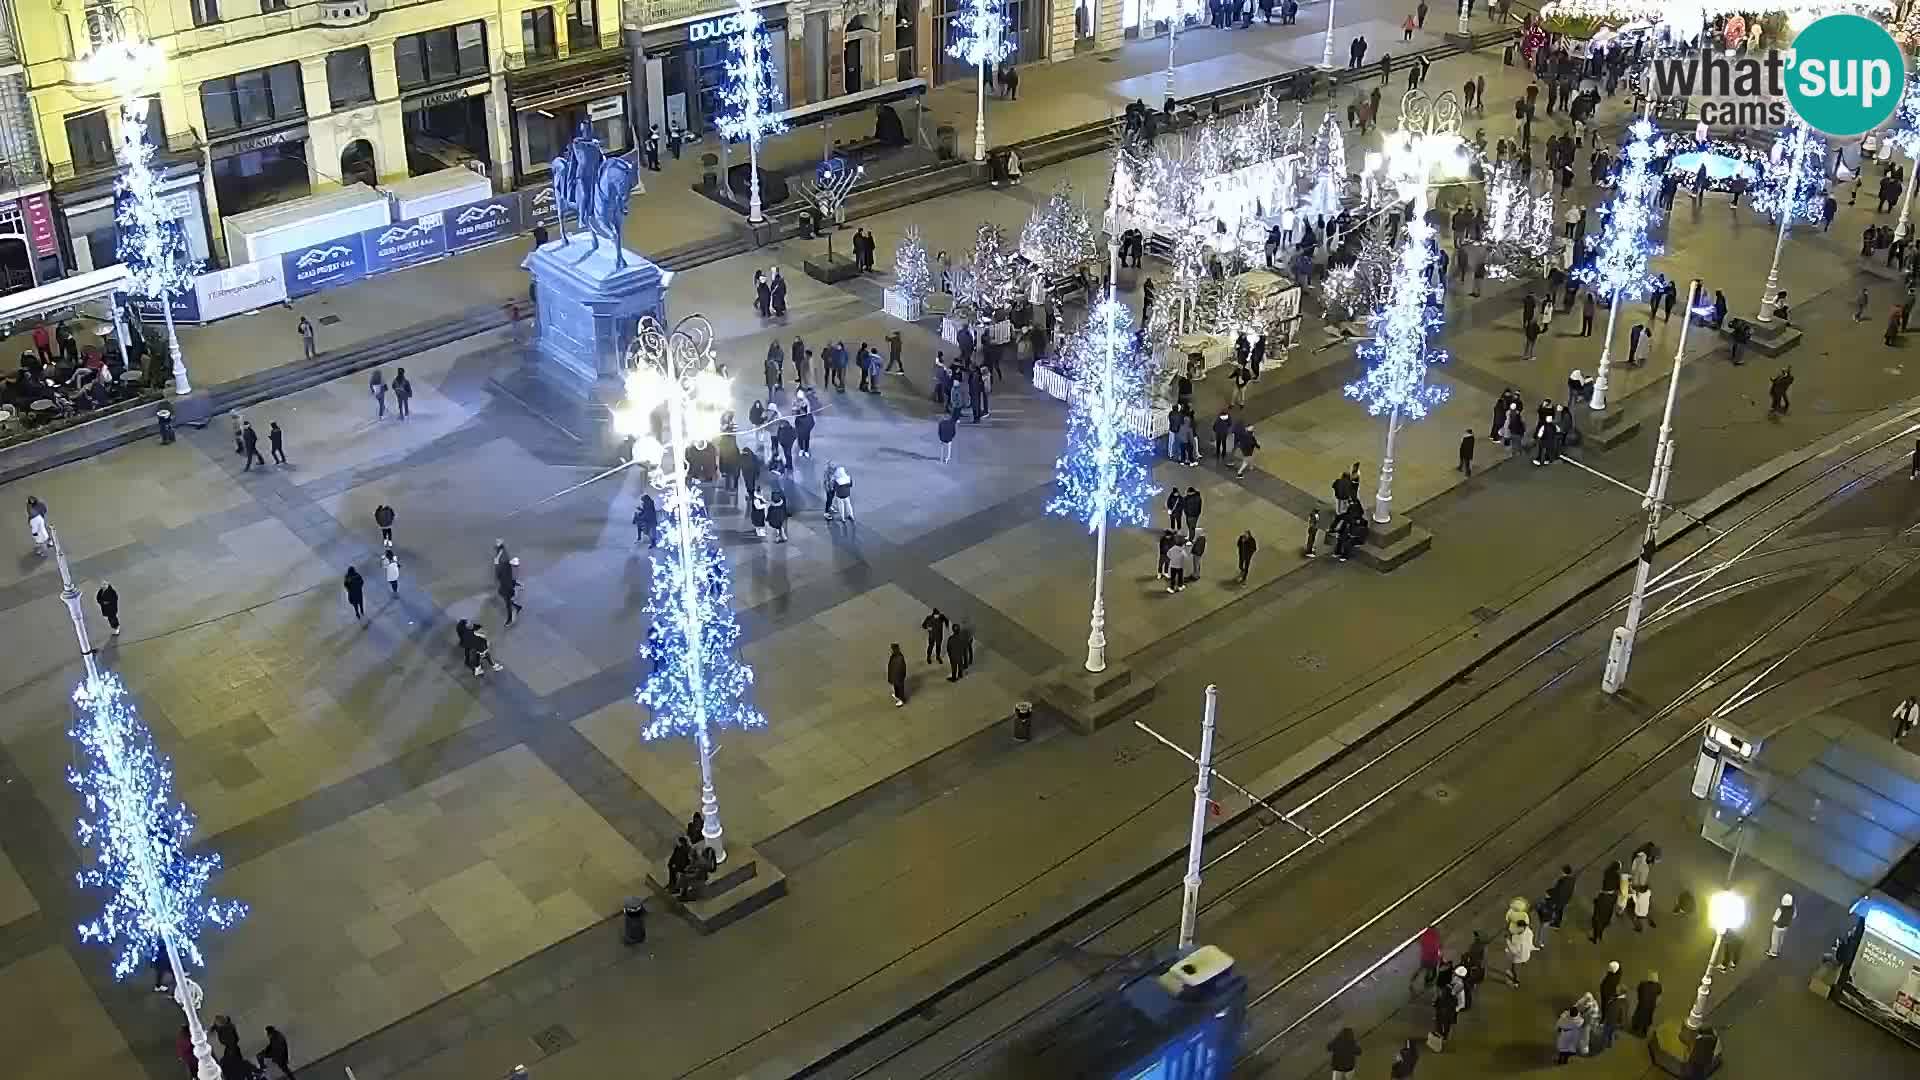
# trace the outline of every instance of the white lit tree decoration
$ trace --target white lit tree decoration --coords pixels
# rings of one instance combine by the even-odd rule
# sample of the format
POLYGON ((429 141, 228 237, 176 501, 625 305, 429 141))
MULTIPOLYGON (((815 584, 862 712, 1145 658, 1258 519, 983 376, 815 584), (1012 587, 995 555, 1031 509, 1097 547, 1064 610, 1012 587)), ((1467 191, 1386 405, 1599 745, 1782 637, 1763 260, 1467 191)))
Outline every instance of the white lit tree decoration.
POLYGON ((900 311, 894 312, 911 321, 917 320, 927 297, 932 293, 934 285, 929 257, 922 233, 918 225, 909 225, 900 244, 895 251, 894 284, 890 292, 896 295, 902 303, 900 311))
POLYGON ((1349 181, 1348 159, 1340 126, 1329 111, 1317 129, 1308 155, 1307 170, 1309 187, 1300 211, 1304 215, 1331 220, 1341 210, 1349 181))
POLYGON ((1019 293, 1021 270, 1014 253, 1008 246, 1004 230, 991 223, 982 223, 977 230, 975 246, 969 263, 959 276, 956 292, 956 312, 965 322, 986 322, 1010 310, 1019 293))
POLYGON ((176 394, 185 395, 192 391, 172 315, 172 299, 192 289, 198 268, 186 248, 182 230, 167 212, 151 162, 155 151, 146 137, 148 99, 134 98, 123 102, 119 153, 125 169, 117 183, 117 253, 128 270, 135 293, 158 303, 165 323, 176 394))
POLYGON ((699 484, 689 473, 686 454, 695 445, 718 437, 731 402, 730 380, 716 368, 712 327, 704 317, 693 314, 669 331, 651 317, 642 318, 630 350, 625 402, 614 411, 616 431, 635 439, 634 462, 650 469, 654 486, 663 493, 665 544, 656 550, 647 613, 651 620, 641 653, 651 666, 635 697, 650 715, 640 729, 643 740, 689 735, 700 753, 702 835, 719 862, 727 858, 712 768, 714 731, 719 728, 758 729, 768 720, 746 700, 754 675, 738 654, 739 629, 733 609, 729 566, 718 547, 699 484))
POLYGON ((1391 289, 1398 267, 1398 255, 1383 237, 1370 233, 1360 242, 1352 262, 1343 262, 1327 271, 1320 284, 1321 296, 1330 314, 1342 322, 1385 305, 1390 297, 1391 289))
POLYGON ((1804 124, 1796 121, 1776 136, 1760 185, 1752 194, 1751 203, 1756 211, 1780 223, 1773 260, 1765 284, 1757 319, 1761 323, 1771 322, 1773 308, 1778 304, 1780 258, 1793 221, 1819 221, 1822 215, 1826 184, 1824 167, 1825 143, 1804 124))
POLYGON ((1057 493, 1046 506, 1049 513, 1081 519, 1096 536, 1094 591, 1086 670, 1097 673, 1106 669, 1104 578, 1108 523, 1145 527, 1150 507, 1158 492, 1151 479, 1151 440, 1133 426, 1133 417, 1149 407, 1152 358, 1134 348, 1133 322, 1125 306, 1110 297, 1094 307, 1084 328, 1070 339, 1064 349, 1073 375, 1066 448, 1056 462, 1057 493))
POLYGON ((1078 272, 1097 252, 1092 223, 1076 204, 1070 185, 1062 181, 1045 203, 1033 211, 1021 234, 1020 251, 1034 267, 1030 299, 1038 304, 1045 299, 1047 280, 1078 272))
POLYGON ((1151 22, 1166 22, 1168 29, 1168 49, 1165 82, 1165 96, 1171 99, 1174 95, 1175 52, 1180 31, 1184 29, 1188 17, 1200 14, 1203 10, 1200 0, 1148 0, 1144 16, 1151 22))
POLYGON ((1637 301, 1650 293, 1656 280, 1649 270, 1649 261, 1663 251, 1649 236, 1661 181, 1651 164, 1667 155, 1667 143, 1650 121, 1643 118, 1632 124, 1620 166, 1616 173, 1614 195, 1602 212, 1603 225, 1599 235, 1588 242, 1595 256, 1591 264, 1574 272, 1577 280, 1609 301, 1608 323, 1589 407, 1595 411, 1605 410, 1609 386, 1610 354, 1617 314, 1623 301, 1637 301))
POLYGON ((988 70, 1013 54, 1015 44, 1008 36, 1007 18, 1000 0, 964 0, 965 5, 952 16, 956 39, 947 48, 948 55, 977 67, 977 104, 974 161, 986 161, 987 145, 984 105, 988 70))
POLYGON ((786 131, 786 125, 778 117, 784 95, 775 82, 771 51, 772 45, 761 16, 750 0, 738 0, 733 18, 737 28, 729 43, 730 53, 719 111, 714 120, 722 136, 732 142, 747 141, 750 158, 749 221, 758 224, 765 220, 762 207, 757 154, 763 138, 786 131))
POLYGON ((202 991, 189 975, 190 968, 205 966, 198 939, 210 928, 231 928, 248 912, 243 903, 207 897, 207 886, 220 866, 218 855, 186 852, 195 825, 191 812, 174 798, 172 765, 158 751, 117 675, 97 673, 89 662, 89 678, 73 694, 80 715, 70 733, 80 752, 80 762, 69 767, 68 781, 83 801, 77 837, 94 859, 76 875, 81 886, 107 893, 100 914, 78 928, 81 939, 114 949, 113 977, 123 980, 149 964, 167 963, 174 975, 176 1000, 186 1014, 199 1080, 218 1080, 222 1075, 198 1015, 202 991))
POLYGON ((1450 90, 1433 99, 1416 89, 1403 96, 1399 129, 1389 135, 1377 164, 1398 199, 1412 203, 1388 303, 1368 317, 1373 336, 1357 352, 1367 367, 1363 378, 1344 387, 1346 396, 1365 405, 1371 415, 1388 417, 1386 442, 1376 495, 1374 521, 1384 524, 1390 521, 1395 441, 1403 422, 1421 419, 1450 396, 1447 388, 1426 383, 1427 367, 1447 360, 1445 352, 1428 346, 1429 335, 1440 327, 1439 285, 1431 280, 1435 231, 1426 214, 1435 171, 1465 172, 1465 147, 1457 132, 1462 110, 1450 90))
MULTIPOLYGON (((1894 231, 1896 238, 1904 233, 1909 221, 1916 174, 1920 172, 1915 166, 1920 164, 1920 74, 1908 76, 1902 98, 1892 122, 1885 131, 1886 141, 1909 160, 1906 180, 1902 191, 1898 218, 1894 231)), ((1906 23, 1911 24, 1920 19, 1920 4, 1915 4, 1908 11, 1906 23)), ((1907 44, 1920 46, 1920 40, 1912 40, 1907 44)))
POLYGON ((1560 237, 1555 219, 1551 180, 1541 189, 1534 189, 1510 161, 1495 165, 1487 179, 1485 241, 1488 248, 1486 259, 1489 276, 1498 279, 1526 277, 1542 272, 1559 247, 1560 237))

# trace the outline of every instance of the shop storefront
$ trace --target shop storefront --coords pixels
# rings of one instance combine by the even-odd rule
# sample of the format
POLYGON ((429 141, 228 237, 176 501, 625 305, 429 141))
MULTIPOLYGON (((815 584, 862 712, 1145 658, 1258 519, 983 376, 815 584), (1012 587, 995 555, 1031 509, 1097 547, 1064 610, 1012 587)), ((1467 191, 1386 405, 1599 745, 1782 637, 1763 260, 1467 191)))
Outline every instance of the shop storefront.
POLYGON ((306 196, 312 191, 312 171, 309 164, 308 128, 304 120, 267 131, 254 131, 212 142, 209 147, 217 204, 223 217, 306 196))
POLYGON ((625 153, 636 145, 625 102, 629 86, 628 56, 617 49, 598 49, 576 61, 508 75, 506 83, 512 130, 516 187, 541 182, 550 174, 552 160, 562 154, 582 123, 588 125, 610 156, 625 153))
POLYGON ((51 196, 43 191, 0 204, 0 293, 8 294, 28 289, 61 275, 60 249, 54 223, 51 196))
MULTIPOLYGON (((63 228, 69 245, 71 270, 80 274, 118 264, 113 174, 108 174, 85 184, 72 187, 55 186, 58 227, 63 228)), ((169 218, 178 223, 192 258, 203 263, 210 260, 208 217, 197 161, 190 159, 155 164, 159 173, 158 190, 169 218)), ((30 236, 34 224, 29 217, 30 236)))
MULTIPOLYGON (((1047 57, 1047 32, 1045 21, 1048 11, 1048 0, 1007 0, 1005 5, 1010 36, 1016 47, 1008 62, 1017 65, 1041 61, 1047 57)), ((973 81, 976 77, 974 66, 947 53, 947 47, 956 37, 956 20, 964 17, 968 0, 926 0, 938 7, 933 33, 934 47, 938 54, 935 85, 958 81, 973 81)), ((1073 0, 1055 0, 1064 4, 1073 0)))
POLYGON ((485 77, 461 85, 401 94, 402 120, 407 156, 407 170, 410 175, 420 175, 478 160, 486 168, 492 161, 486 98, 491 83, 485 77))
MULTIPOLYGON (((677 131, 700 135, 712 130, 726 80, 732 37, 737 32, 738 16, 727 10, 716 14, 690 16, 668 25, 649 25, 642 38, 646 69, 644 78, 647 124, 660 127, 663 135, 677 131)), ((770 42, 771 81, 776 86, 787 87, 787 6, 777 3, 759 7, 770 42)))

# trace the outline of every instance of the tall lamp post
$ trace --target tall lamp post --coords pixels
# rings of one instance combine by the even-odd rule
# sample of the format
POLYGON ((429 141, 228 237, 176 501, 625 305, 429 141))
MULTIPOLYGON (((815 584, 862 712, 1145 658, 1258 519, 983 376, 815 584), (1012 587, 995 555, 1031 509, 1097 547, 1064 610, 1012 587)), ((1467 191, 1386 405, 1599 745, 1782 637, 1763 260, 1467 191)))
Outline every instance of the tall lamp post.
POLYGON ((986 122, 984 109, 985 85, 988 70, 1012 54, 1015 45, 1007 36, 1007 18, 999 0, 966 0, 965 6, 954 15, 956 38, 946 49, 949 55, 975 66, 977 70, 977 97, 974 160, 979 163, 987 158, 986 122))
POLYGON ((1396 436, 1405 420, 1419 420, 1449 396, 1446 388, 1426 384, 1426 367, 1445 358, 1428 348, 1429 333, 1438 327, 1437 309, 1428 303, 1433 290, 1428 273, 1432 261, 1434 228, 1427 222, 1428 190, 1436 169, 1445 167, 1449 173, 1465 172, 1466 150, 1458 131, 1463 110, 1451 90, 1432 98, 1416 89, 1403 96, 1400 128, 1386 138, 1383 153, 1368 155, 1368 172, 1383 172, 1384 181, 1393 185, 1400 200, 1413 205, 1387 304, 1368 317, 1374 335, 1359 352, 1369 365, 1364 378, 1345 387, 1346 397, 1363 402, 1373 415, 1387 414, 1388 425, 1373 518, 1379 524, 1390 522, 1396 436))
POLYGON ((1915 187, 1916 173, 1920 171, 1920 74, 1908 76, 1902 98, 1887 136, 1887 141, 1897 150, 1907 156, 1909 160, 1906 178, 1901 195, 1899 214, 1894 232, 1896 238, 1903 236, 1909 221, 1911 203, 1915 187))
POLYGON ((57 531, 49 523, 48 534, 63 587, 61 595, 73 624, 87 676, 73 698, 86 716, 71 732, 82 750, 83 763, 70 768, 67 780, 84 799, 79 840, 96 854, 80 875, 81 884, 110 893, 101 915, 80 927, 81 939, 117 947, 113 974, 123 979, 162 957, 174 976, 173 998, 183 1013, 194 1057, 194 1080, 221 1080, 222 1073, 199 1013, 204 993, 188 973, 188 962, 202 962, 195 938, 204 925, 231 926, 247 913, 244 904, 205 899, 204 888, 221 861, 211 854, 188 856, 181 850, 194 825, 191 814, 172 798, 171 770, 152 746, 151 735, 137 717, 117 676, 100 672, 86 625, 83 602, 57 531))
POLYGON ((1323 53, 1320 68, 1330 70, 1335 68, 1334 55, 1334 24, 1336 4, 1336 0, 1328 0, 1328 12, 1327 27, 1323 44, 1323 53))
POLYGON ((783 95, 772 76, 768 35, 762 18, 750 0, 738 0, 733 18, 737 27, 730 41, 730 53, 721 108, 715 124, 726 139, 747 141, 749 148, 749 221, 755 225, 764 222, 757 154, 762 138, 786 131, 786 124, 778 118, 783 95))
POLYGON ((123 169, 116 191, 123 197, 116 216, 120 231, 118 253, 129 270, 135 293, 158 302, 166 328, 175 393, 182 396, 193 392, 172 313, 172 298, 192 288, 197 267, 186 248, 180 227, 165 209, 151 163, 155 148, 146 140, 148 103, 142 91, 164 65, 163 51, 144 36, 141 12, 130 4, 111 2, 85 9, 90 52, 75 65, 76 77, 85 84, 110 85, 120 99, 121 121, 119 155, 123 169))
POLYGON ((1660 181, 1652 171, 1652 163, 1666 155, 1667 143, 1647 118, 1641 118, 1630 127, 1632 139, 1625 151, 1625 160, 1616 177, 1615 193, 1606 211, 1605 227, 1594 248, 1596 256, 1592 264, 1575 272, 1577 280, 1609 297, 1608 322, 1589 407, 1594 412, 1605 411, 1610 384, 1611 346, 1619 310, 1623 300, 1636 300, 1650 292, 1655 282, 1648 269, 1650 259, 1663 250, 1648 238, 1660 181))
POLYGON ((1151 5, 1146 17, 1153 21, 1165 21, 1168 26, 1167 66, 1165 76, 1165 98, 1174 98, 1175 82, 1175 55, 1178 36, 1184 26, 1189 6, 1187 0, 1150 0, 1151 5))
POLYGON ((1209 801, 1217 707, 1217 686, 1210 684, 1206 687, 1201 744, 1190 829, 1187 869, 1183 881, 1183 901, 1178 946, 1179 953, 1184 956, 1193 949, 1197 918, 1203 856, 1203 845, 1209 801))
POLYGON ((1753 197, 1752 202, 1757 211, 1779 215, 1779 227, 1772 261, 1765 283, 1756 322, 1769 323, 1780 292, 1779 279, 1780 260, 1791 225, 1796 216, 1808 221, 1818 220, 1822 212, 1824 171, 1818 164, 1826 152, 1806 124, 1795 121, 1790 134, 1783 132, 1776 140, 1767 174, 1771 182, 1753 197), (1787 164, 1784 172, 1779 171, 1783 160, 1787 164))
POLYGON ((1109 520, 1142 528, 1147 524, 1150 504, 1159 491, 1151 482, 1151 442, 1132 425, 1133 416, 1149 406, 1148 382, 1151 359, 1135 350, 1132 319, 1124 304, 1111 296, 1095 306, 1084 329, 1066 344, 1073 374, 1066 448, 1056 462, 1057 492, 1047 505, 1047 512, 1084 520, 1096 538, 1096 561, 1086 670, 1097 673, 1106 670, 1104 580, 1109 520))
POLYGON ((1643 502, 1647 515, 1642 547, 1636 565, 1635 578, 1624 621, 1611 635, 1602 684, 1603 692, 1614 694, 1625 684, 1649 585, 1674 454, 1672 420, 1688 328, 1701 285, 1699 278, 1689 284, 1684 312, 1685 318, 1674 358, 1661 422, 1656 441, 1653 464, 1643 502))
POLYGON ((1739 929, 1746 921, 1746 904, 1743 897, 1730 891, 1720 891, 1709 900, 1708 917, 1715 936, 1708 963, 1703 973, 1693 1005, 1685 1020, 1687 1030, 1698 1031, 1705 1022, 1705 1015, 1711 991, 1712 977, 1727 933, 1739 929))
POLYGON ((654 556, 652 584, 647 611, 652 616, 643 652, 651 667, 635 697, 651 714, 640 733, 646 741, 676 735, 691 736, 698 750, 702 836, 718 862, 727 858, 713 771, 715 727, 760 728, 767 720, 745 700, 754 675, 736 654, 739 629, 732 608, 730 572, 715 540, 701 490, 702 478, 694 473, 689 456, 719 437, 732 402, 730 379, 717 369, 713 328, 703 315, 690 315, 669 329, 650 316, 642 318, 629 353, 625 401, 613 411, 615 430, 634 440, 633 462, 647 468, 666 505, 667 546, 654 556))

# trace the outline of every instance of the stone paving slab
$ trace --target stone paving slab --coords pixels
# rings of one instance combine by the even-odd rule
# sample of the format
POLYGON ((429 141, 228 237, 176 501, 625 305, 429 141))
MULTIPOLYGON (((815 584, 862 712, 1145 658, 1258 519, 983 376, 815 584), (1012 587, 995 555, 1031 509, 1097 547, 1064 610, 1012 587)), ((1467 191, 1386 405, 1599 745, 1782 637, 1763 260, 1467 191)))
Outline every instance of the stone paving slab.
MULTIPOLYGON (((756 702, 778 722, 759 732, 722 734, 714 768, 728 833, 750 843, 769 837, 1007 717, 1004 702, 1021 692, 1024 674, 995 653, 991 640, 976 645, 976 664, 961 683, 948 683, 945 665, 927 665, 918 625, 927 608, 899 587, 885 584, 750 646, 745 657, 757 672, 756 702), (887 646, 897 640, 909 657, 908 707, 894 708, 885 678, 887 646)), ((645 745, 638 740, 639 708, 624 700, 575 721, 575 726, 638 784, 679 817, 690 815, 698 803, 697 756, 690 741, 675 738, 645 745)))
POLYGON ((34 914, 40 907, 10 862, 4 855, 0 853, 0 928, 34 914))
MULTIPOLYGON (((59 948, 48 948, 0 969, 0 1003, 10 1020, 0 1032, 0 1042, 16 1075, 55 1080, 129 1080, 144 1075, 113 1022, 93 1000, 91 991, 67 954, 59 948)), ((148 993, 152 1012, 158 1017, 170 1008, 179 1015, 170 998, 148 993)))
POLYGON ((245 1031, 284 1020, 295 1045, 332 1046, 401 1018, 605 917, 644 878, 644 860, 527 750, 514 748, 447 775, 327 828, 294 838, 268 855, 228 868, 221 881, 224 894, 254 901, 254 915, 214 946, 219 979, 213 1008, 232 1013, 245 1031))

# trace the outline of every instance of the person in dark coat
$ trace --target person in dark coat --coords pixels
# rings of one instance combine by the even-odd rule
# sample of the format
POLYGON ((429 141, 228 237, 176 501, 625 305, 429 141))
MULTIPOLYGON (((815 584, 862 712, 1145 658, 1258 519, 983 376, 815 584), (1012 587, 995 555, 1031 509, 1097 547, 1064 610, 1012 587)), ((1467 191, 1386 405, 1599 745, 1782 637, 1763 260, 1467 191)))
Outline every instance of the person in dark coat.
POLYGON ((947 681, 956 682, 963 677, 973 660, 972 646, 973 640, 971 629, 964 623, 956 623, 948 640, 948 656, 951 673, 947 681))
POLYGON ((816 423, 812 410, 802 399, 793 420, 793 427, 801 457, 811 457, 811 439, 816 423))
POLYGON ((364 579, 355 566, 349 566, 343 578, 343 586, 350 606, 358 619, 364 619, 364 579))
POLYGON ((793 450, 797 437, 797 433, 792 422, 782 417, 775 428, 774 447, 776 452, 774 458, 777 465, 784 457, 784 468, 791 471, 794 462, 793 450))
POLYGON ((285 1035, 274 1026, 268 1025, 265 1029, 268 1041, 266 1046, 257 1054, 256 1063, 264 1074, 267 1062, 272 1062, 287 1080, 293 1080, 294 1076, 289 1064, 290 1050, 285 1035))
POLYGON ((1223 409, 1213 422, 1212 426, 1215 454, 1216 458, 1222 461, 1226 460, 1232 432, 1233 422, 1230 413, 1223 409))
POLYGON ((658 510, 650 494, 644 493, 634 512, 633 523, 636 529, 636 544, 646 542, 650 550, 657 546, 658 510))
POLYGON ((1182 529, 1183 499, 1183 493, 1176 487, 1172 487, 1169 491, 1165 504, 1169 517, 1169 527, 1174 530, 1182 529))
POLYGON ((771 315, 771 291, 770 286, 763 271, 756 271, 754 276, 755 288, 755 309, 757 314, 764 319, 771 315))
POLYGON ((374 512, 377 527, 380 529, 384 547, 393 547, 392 527, 395 519, 395 511, 390 505, 382 503, 374 512))
POLYGON ((511 557, 495 564, 496 586, 506 611, 506 625, 511 626, 518 612, 524 607, 516 601, 516 594, 519 587, 517 577, 518 557, 511 557))
POLYGON ((770 344, 764 367, 765 382, 768 396, 771 400, 776 390, 784 388, 783 365, 783 353, 777 340, 770 344))
POLYGON ((102 616, 109 625, 113 636, 118 636, 121 631, 119 616, 119 596, 109 581, 103 581, 101 587, 96 593, 96 601, 102 616))
POLYGON ((1257 540, 1249 529, 1241 534, 1236 543, 1239 574, 1239 582, 1244 584, 1247 579, 1253 558, 1258 548, 1257 540))
POLYGON ((413 392, 412 384, 406 374, 405 367, 400 367, 391 383, 391 387, 396 399, 397 410, 399 418, 403 420, 411 416, 410 403, 413 392))
POLYGON ((1190 486, 1181 500, 1181 515, 1185 520, 1188 533, 1190 539, 1194 536, 1202 509, 1202 497, 1197 488, 1190 486))
POLYGON ((1560 874, 1548 892, 1551 920, 1553 927, 1557 929, 1562 926, 1565 913, 1570 905, 1576 886, 1576 876, 1571 864, 1563 864, 1560 874))
POLYGON ((1450 978, 1438 986, 1434 1000, 1434 1032, 1444 1040, 1449 1037, 1458 1017, 1457 999, 1450 982, 1450 978))
POLYGON ((792 365, 796 373, 796 385, 803 387, 808 384, 807 351, 801 338, 796 336, 791 345, 790 357, 792 365))
POLYGON ((1331 1061, 1331 1070, 1336 1077, 1350 1076, 1357 1068, 1361 1048, 1354 1031, 1351 1027, 1343 1027, 1327 1046, 1331 1061))
POLYGON ((242 424, 241 437, 245 463, 243 471, 249 471, 256 461, 264 467, 268 463, 258 452, 258 437, 249 420, 242 424))
POLYGON ((762 470, 762 464, 758 454, 750 447, 742 447, 739 451, 739 469, 742 483, 749 497, 757 493, 762 470))
POLYGON ((1157 574, 1163 578, 1167 577, 1170 569, 1169 553, 1174 544, 1178 542, 1177 526, 1164 529, 1158 542, 1158 555, 1157 574))
POLYGON ((1604 887, 1593 896, 1590 929, 1590 940, 1595 944, 1600 944, 1615 914, 1618 901, 1618 893, 1617 888, 1610 890, 1604 887))
POLYGON ((1649 971, 1647 976, 1636 988, 1636 1003, 1629 1026, 1630 1033, 1643 1038, 1647 1037, 1653 1025, 1655 1013, 1662 991, 1662 985, 1657 971, 1649 971))
POLYGON ((893 643, 887 662, 886 671, 887 680, 891 688, 896 707, 903 707, 907 700, 906 682, 907 672, 907 665, 899 643, 893 643))
POLYGON ((770 301, 773 313, 777 317, 784 317, 787 313, 787 286, 781 272, 776 268, 773 273, 770 284, 770 301))
POLYGON ((945 463, 950 462, 952 454, 952 445, 957 433, 957 423, 951 414, 943 413, 937 421, 937 436, 941 446, 941 461, 945 463))
POLYGON ((1458 470, 1464 474, 1470 476, 1472 472, 1472 462, 1477 438, 1473 430, 1469 429, 1463 434, 1459 447, 1459 455, 1458 470))

